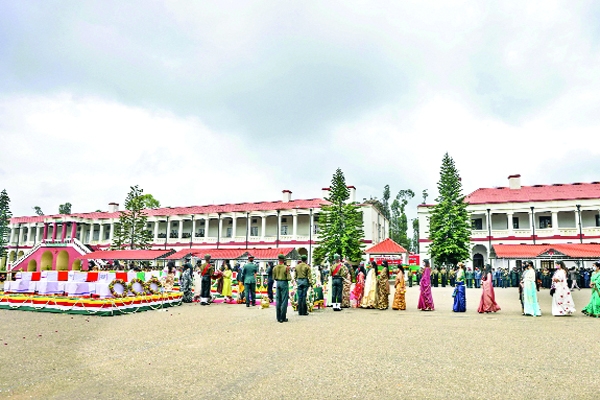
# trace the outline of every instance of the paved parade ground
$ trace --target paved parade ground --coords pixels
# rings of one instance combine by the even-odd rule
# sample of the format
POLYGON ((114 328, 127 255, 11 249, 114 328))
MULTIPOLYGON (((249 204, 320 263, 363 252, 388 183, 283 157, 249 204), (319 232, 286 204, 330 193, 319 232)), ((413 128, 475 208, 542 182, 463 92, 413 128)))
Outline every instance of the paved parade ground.
POLYGON ((339 313, 326 309, 302 318, 288 310, 289 323, 276 323, 274 306, 266 310, 238 305, 214 304, 206 307, 191 303, 171 309, 114 317, 101 317, 0 310, 0 398, 25 399, 272 399, 416 398, 509 399, 593 399, 600 393, 600 320, 584 316, 580 311, 589 301, 590 290, 574 291, 576 316, 557 318, 551 316, 551 298, 546 289, 539 293, 543 317, 522 317, 516 289, 496 289, 497 302, 503 310, 496 314, 477 314, 480 289, 467 289, 467 313, 458 314, 451 312, 452 288, 432 288, 437 311, 424 313, 416 309, 419 287, 407 288, 407 311, 347 309, 339 313))

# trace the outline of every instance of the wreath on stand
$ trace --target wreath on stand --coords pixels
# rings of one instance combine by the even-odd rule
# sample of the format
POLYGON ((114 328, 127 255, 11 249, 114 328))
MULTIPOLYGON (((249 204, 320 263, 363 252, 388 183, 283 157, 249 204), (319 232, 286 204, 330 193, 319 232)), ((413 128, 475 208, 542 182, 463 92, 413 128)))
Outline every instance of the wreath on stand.
POLYGON ((146 292, 150 293, 151 294, 159 294, 163 285, 161 281, 158 278, 154 277, 147 282, 146 281, 145 288, 146 292))
POLYGON ((113 297, 118 298, 122 298, 127 297, 128 292, 128 288, 129 289, 127 284, 124 280, 120 279, 114 279, 109 285, 109 289, 113 297))
POLYGON ((132 279, 129 285, 129 291, 130 291, 136 296, 140 296, 144 295, 146 290, 144 282, 140 279, 139 278, 136 278, 132 279))

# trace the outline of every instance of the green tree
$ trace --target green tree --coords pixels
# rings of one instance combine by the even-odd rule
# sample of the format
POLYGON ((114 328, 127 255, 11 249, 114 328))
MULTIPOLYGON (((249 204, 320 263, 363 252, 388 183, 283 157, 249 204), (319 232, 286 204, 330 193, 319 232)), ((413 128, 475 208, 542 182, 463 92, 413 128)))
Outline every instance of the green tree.
POLYGON ((71 214, 71 207, 72 207, 71 203, 67 202, 64 204, 59 205, 58 213, 67 215, 71 214))
POLYGON ((1 260, 4 267, 6 264, 5 257, 7 257, 7 248, 9 241, 10 230, 9 226, 12 215, 10 208, 10 199, 5 189, 0 193, 0 262, 1 260))
POLYGON ((362 241, 364 236, 363 227, 363 219, 362 212, 356 203, 347 203, 349 196, 349 191, 346 185, 345 178, 342 171, 338 168, 333 176, 332 181, 329 198, 326 199, 331 203, 322 207, 319 217, 319 227, 320 241, 319 245, 314 252, 314 263, 321 264, 326 260, 331 260, 334 253, 353 261, 358 261, 362 258, 364 245, 362 241))
POLYGON ((38 206, 34 206, 33 208, 35 213, 39 216, 43 216, 44 214, 40 207, 38 206))
POLYGON ((437 264, 455 265, 470 258, 469 244, 471 235, 467 207, 462 191, 462 182, 453 160, 447 152, 443 158, 440 173, 440 179, 437 184, 439 195, 436 199, 437 204, 433 207, 430 217, 430 237, 431 243, 429 249, 429 254, 437 264))
POLYGON ((410 250, 414 253, 418 254, 420 252, 419 237, 419 219, 415 217, 412 221, 413 235, 411 242, 411 246, 410 250))
POLYGON ((145 203, 142 190, 137 185, 132 187, 125 201, 125 210, 120 212, 119 218, 119 222, 115 224, 113 238, 112 248, 123 249, 128 247, 131 249, 146 249, 150 247, 152 236, 151 232, 146 229, 147 221, 147 215, 145 211, 145 203))
POLYGON ((415 197, 414 193, 410 188, 405 190, 400 190, 392 203, 391 209, 392 213, 390 227, 390 238, 408 250, 411 248, 411 241, 408 235, 408 221, 405 210, 409 200, 415 197))
POLYGON ((153 209, 160 208, 161 204, 158 200, 154 198, 152 194, 145 194, 141 196, 144 203, 145 208, 153 209))
POLYGON ((385 185, 384 188, 381 204, 382 212, 386 219, 390 220, 391 216, 390 213, 390 209, 389 200, 391 195, 390 194, 390 189, 389 185, 385 185))

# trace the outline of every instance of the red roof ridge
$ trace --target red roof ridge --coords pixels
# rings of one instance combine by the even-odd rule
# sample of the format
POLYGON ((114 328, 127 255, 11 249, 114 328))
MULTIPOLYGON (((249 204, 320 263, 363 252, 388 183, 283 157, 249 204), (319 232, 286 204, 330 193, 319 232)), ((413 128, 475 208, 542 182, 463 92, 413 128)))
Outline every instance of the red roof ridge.
POLYGON ((390 238, 388 238, 364 251, 369 254, 397 254, 408 253, 407 250, 397 243, 390 238))

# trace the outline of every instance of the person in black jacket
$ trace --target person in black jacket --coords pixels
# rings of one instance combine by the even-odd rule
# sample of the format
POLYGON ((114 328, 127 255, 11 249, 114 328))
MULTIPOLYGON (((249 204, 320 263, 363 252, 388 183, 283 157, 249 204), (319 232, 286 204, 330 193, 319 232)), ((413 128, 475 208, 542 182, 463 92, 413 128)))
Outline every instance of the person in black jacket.
POLYGON ((274 283, 273 276, 273 269, 274 267, 273 262, 268 262, 266 271, 267 277, 267 293, 269 300, 270 304, 274 301, 273 288, 274 283))

